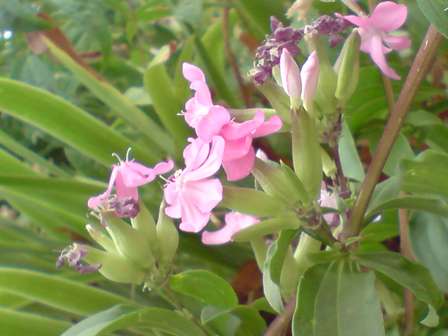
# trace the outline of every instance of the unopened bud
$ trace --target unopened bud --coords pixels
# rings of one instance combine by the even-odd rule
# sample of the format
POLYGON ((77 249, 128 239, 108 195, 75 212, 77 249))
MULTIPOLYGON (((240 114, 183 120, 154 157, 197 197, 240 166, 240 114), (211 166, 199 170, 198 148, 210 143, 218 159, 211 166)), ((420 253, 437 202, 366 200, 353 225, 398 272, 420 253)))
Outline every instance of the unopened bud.
POLYGON ((299 67, 290 53, 287 49, 283 49, 280 59, 280 70, 282 87, 286 93, 290 98, 290 104, 292 108, 297 108, 300 106, 301 102, 302 86, 299 67))
POLYGON ((82 247, 86 252, 84 259, 90 264, 95 265, 100 265, 98 271, 106 278, 112 281, 122 283, 126 283, 141 284, 145 277, 145 273, 143 269, 141 269, 135 264, 124 257, 117 254, 102 251, 93 247, 82 245, 82 247))
POLYGON ((85 227, 92 239, 94 240, 101 246, 106 250, 112 253, 117 253, 117 250, 114 243, 112 239, 102 231, 90 224, 87 224, 85 227))
POLYGON ((337 85, 335 95, 337 99, 344 103, 352 96, 356 89, 358 84, 360 67, 360 46, 361 40, 358 32, 355 28, 347 39, 336 62, 335 67, 337 74, 337 85))
POLYGON ((301 98, 303 102, 303 105, 308 112, 311 112, 319 78, 320 70, 320 66, 318 57, 316 52, 314 50, 303 65, 301 72, 301 77, 302 89, 301 98))
POLYGON ((139 204, 140 211, 136 217, 131 219, 132 227, 145 238, 154 256, 157 256, 159 253, 159 243, 157 237, 156 229, 156 225, 154 219, 152 215, 141 200, 139 204))
POLYGON ((296 14, 299 19, 303 20, 306 18, 307 14, 310 9, 312 5, 314 0, 296 0, 293 5, 289 8, 287 12, 287 16, 290 18, 296 16, 296 14))
POLYGON ((177 229, 172 220, 165 215, 164 207, 165 209, 165 205, 162 201, 161 207, 160 205, 159 215, 156 228, 157 232, 157 237, 159 242, 160 250, 159 265, 166 267, 169 267, 173 260, 176 254, 179 242, 179 234, 177 229))
POLYGON ((145 269, 149 269, 153 267, 155 262, 154 257, 145 238, 124 221, 119 218, 112 215, 112 213, 104 213, 103 215, 107 230, 112 238, 117 249, 120 254, 145 269))

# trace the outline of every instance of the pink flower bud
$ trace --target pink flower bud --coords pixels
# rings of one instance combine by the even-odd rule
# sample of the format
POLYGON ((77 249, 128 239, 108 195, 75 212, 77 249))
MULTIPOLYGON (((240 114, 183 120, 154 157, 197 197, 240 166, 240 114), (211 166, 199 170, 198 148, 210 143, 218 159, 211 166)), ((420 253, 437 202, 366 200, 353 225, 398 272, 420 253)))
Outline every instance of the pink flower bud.
POLYGON ((316 51, 313 51, 309 56, 303 66, 300 74, 302 85, 301 99, 306 110, 309 111, 313 100, 315 95, 318 82, 320 70, 319 61, 316 51))
POLYGON ((287 49, 283 49, 280 60, 280 70, 282 85, 284 90, 291 99, 291 105, 298 106, 300 103, 302 88, 300 74, 300 70, 298 66, 293 58, 287 49))

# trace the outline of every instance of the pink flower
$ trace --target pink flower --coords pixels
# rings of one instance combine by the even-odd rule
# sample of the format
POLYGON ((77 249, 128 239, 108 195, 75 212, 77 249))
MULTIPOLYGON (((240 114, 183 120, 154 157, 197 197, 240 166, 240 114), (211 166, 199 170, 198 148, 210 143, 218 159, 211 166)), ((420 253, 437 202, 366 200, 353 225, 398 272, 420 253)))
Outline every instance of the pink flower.
POLYGON ((204 228, 208 222, 213 208, 215 208, 222 199, 223 188, 219 178, 209 178, 218 171, 221 165, 224 151, 224 141, 221 137, 215 136, 209 144, 200 139, 190 140, 191 143, 184 149, 184 156, 186 167, 184 170, 176 172, 165 187, 164 192, 165 199, 168 206, 165 209, 166 215, 172 218, 181 218, 180 229, 187 232, 198 232, 204 228))
POLYGON ((301 71, 294 59, 287 49, 283 49, 280 59, 280 70, 282 86, 287 95, 291 98, 291 106, 296 107, 302 102, 307 111, 311 106, 311 104, 316 92, 320 70, 318 57, 315 51, 312 52, 304 64, 301 71))
POLYGON ((206 82, 205 76, 200 68, 188 63, 183 63, 183 75, 190 83, 190 87, 195 93, 193 97, 188 100, 185 106, 185 111, 183 114, 188 125, 196 130, 197 135, 203 140, 209 142, 213 136, 218 134, 223 125, 224 125, 230 121, 230 113, 223 107, 218 105, 214 105, 212 101, 211 94, 206 82))
MULTIPOLYGON (((322 186, 320 197, 320 203, 321 207, 329 208, 333 209, 337 209, 337 201, 334 193, 330 193, 323 183, 322 186)), ((338 224, 339 224, 339 216, 337 212, 330 212, 328 213, 323 215, 323 216, 325 220, 330 226, 334 226, 338 224)))
POLYGON ((225 147, 223 159, 223 165, 228 181, 234 181, 239 180, 248 176, 252 170, 255 162, 255 152, 252 145, 253 139, 271 134, 277 132, 282 126, 282 121, 278 116, 274 116, 265 122, 264 112, 258 111, 255 115, 253 119, 240 123, 232 121, 223 126, 219 134, 225 139, 225 147))
POLYGON ((173 161, 160 162, 153 168, 149 168, 133 160, 120 161, 119 165, 113 165, 108 186, 105 192, 99 195, 92 197, 88 200, 88 207, 93 209, 107 202, 112 193, 113 188, 115 187, 116 196, 120 200, 130 199, 136 202, 138 201, 138 187, 142 186, 153 181, 156 177, 158 175, 166 173, 173 169, 174 165, 173 161))
POLYGON ((196 130, 196 133, 201 140, 206 143, 211 141, 214 136, 221 136, 225 142, 225 148, 222 163, 228 180, 233 181, 241 179, 249 175, 254 165, 255 159, 255 155, 252 143, 254 138, 271 134, 277 132, 282 126, 281 118, 274 116, 265 121, 263 112, 257 112, 253 119, 239 124, 231 119, 228 110, 221 106, 213 104, 210 92, 206 82, 205 75, 198 67, 184 62, 183 67, 183 75, 190 83, 190 88, 194 90, 195 94, 186 104, 186 111, 183 113, 187 123, 196 130))
POLYGON ((259 223, 258 219, 252 216, 243 214, 238 212, 230 212, 225 215, 225 225, 217 231, 209 232, 211 231, 204 231, 202 234, 202 243, 209 245, 216 245, 228 243, 232 240, 232 236, 241 230, 253 225, 259 223))
POLYGON ((401 78, 387 63, 385 55, 393 50, 402 50, 410 47, 411 42, 409 38, 405 36, 396 36, 389 33, 400 28, 405 23, 407 16, 407 7, 401 4, 397 4, 391 1, 384 1, 377 5, 370 16, 358 16, 352 15, 344 16, 345 19, 359 27, 359 31, 361 38, 361 45, 360 49, 365 53, 369 53, 372 59, 386 76, 397 80, 401 78))

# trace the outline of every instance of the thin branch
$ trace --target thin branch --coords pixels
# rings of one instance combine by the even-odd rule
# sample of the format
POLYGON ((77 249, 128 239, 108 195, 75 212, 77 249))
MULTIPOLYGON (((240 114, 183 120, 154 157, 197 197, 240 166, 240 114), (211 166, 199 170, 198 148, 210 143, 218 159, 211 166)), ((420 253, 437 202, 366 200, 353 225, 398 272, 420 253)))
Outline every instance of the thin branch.
POLYGON ((388 77, 383 74, 382 75, 382 76, 384 88, 386 95, 386 101, 387 101, 389 116, 392 112, 395 104, 395 101, 393 89, 391 81, 388 77))
POLYGON ((353 208, 351 219, 342 234, 342 238, 347 238, 358 234, 362 228, 362 221, 372 194, 394 143, 398 135, 407 113, 420 85, 427 73, 433 61, 443 37, 432 24, 428 30, 413 63, 405 83, 402 89, 388 121, 383 134, 368 170, 367 175, 362 185, 357 199, 353 208))
POLYGON ((270 324, 264 335, 265 336, 281 336, 285 334, 288 329, 293 316, 296 304, 296 297, 294 296, 288 303, 285 308, 270 324))

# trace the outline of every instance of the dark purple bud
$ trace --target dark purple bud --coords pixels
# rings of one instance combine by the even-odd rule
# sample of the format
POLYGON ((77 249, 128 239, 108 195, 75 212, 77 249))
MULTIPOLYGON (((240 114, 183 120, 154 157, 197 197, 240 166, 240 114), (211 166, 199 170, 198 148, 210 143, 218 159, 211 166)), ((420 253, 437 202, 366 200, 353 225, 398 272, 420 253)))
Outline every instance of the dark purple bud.
POLYGON ((139 212, 139 206, 138 201, 135 200, 131 197, 120 198, 114 197, 110 202, 110 209, 114 211, 117 216, 121 218, 133 218, 137 216, 139 212))
POLYGON ((73 244, 62 251, 56 262, 56 267, 61 268, 65 264, 66 264, 80 273, 83 274, 95 272, 102 266, 100 265, 90 265, 83 263, 83 258, 86 256, 87 252, 82 246, 77 244, 73 244))

